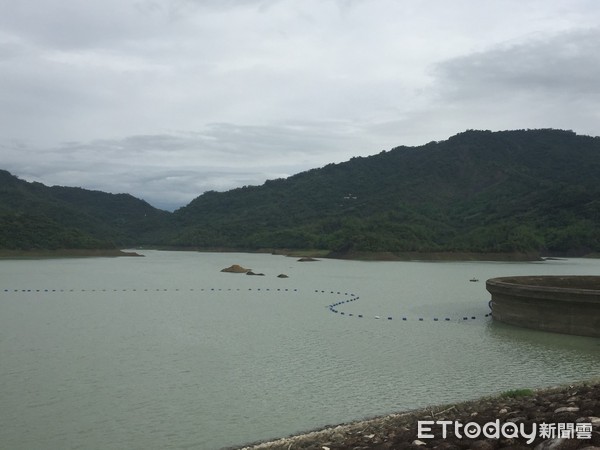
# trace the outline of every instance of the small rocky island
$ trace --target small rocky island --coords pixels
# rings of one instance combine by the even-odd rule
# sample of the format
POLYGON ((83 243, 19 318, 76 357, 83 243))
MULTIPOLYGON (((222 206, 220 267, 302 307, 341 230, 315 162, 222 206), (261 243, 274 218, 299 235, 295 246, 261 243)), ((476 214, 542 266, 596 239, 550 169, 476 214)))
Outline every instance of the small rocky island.
POLYGON ((221 272, 232 273, 247 273, 251 271, 251 269, 248 269, 241 266, 237 264, 234 264, 230 266, 221 270, 221 272))
MULTIPOLYGON (((260 272, 255 272, 251 269, 245 268, 238 264, 234 264, 230 266, 221 270, 221 272, 230 273, 244 273, 250 276, 265 276, 265 274, 260 272)), ((277 274, 277 278, 290 278, 287 274, 282 273, 278 275, 277 274)))

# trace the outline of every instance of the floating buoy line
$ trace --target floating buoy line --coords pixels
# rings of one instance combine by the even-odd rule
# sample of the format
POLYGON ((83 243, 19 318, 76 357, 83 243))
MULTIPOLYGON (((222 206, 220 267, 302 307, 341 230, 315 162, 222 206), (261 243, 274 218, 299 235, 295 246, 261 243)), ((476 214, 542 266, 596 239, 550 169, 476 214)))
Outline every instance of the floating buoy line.
MULTIPOLYGON (((465 315, 456 317, 440 316, 429 317, 423 316, 412 317, 406 316, 368 315, 348 312, 343 310, 343 306, 357 301, 361 298, 353 293, 337 291, 320 290, 316 289, 313 293, 333 295, 339 300, 326 306, 329 311, 340 316, 360 318, 370 318, 379 320, 416 321, 423 322, 427 321, 442 322, 457 322, 470 321, 478 319, 492 317, 492 312, 478 316, 472 315, 465 315)), ((53 293, 114 292, 189 292, 242 291, 287 292, 300 292, 297 288, 292 289, 288 288, 192 288, 187 289, 171 288, 150 288, 138 289, 134 288, 130 289, 125 288, 119 289, 85 289, 81 288, 77 289, 3 289, 3 293, 53 293)))
MULTIPOLYGON (((330 312, 343 316, 360 318, 371 317, 375 319, 395 320, 393 316, 380 316, 382 315, 367 316, 363 314, 351 313, 343 311, 339 308, 340 306, 354 302, 361 298, 352 293, 343 293, 345 299, 331 304, 327 306, 330 312)), ((421 322, 428 321, 444 321, 446 322, 475 320, 479 317, 473 315, 465 316, 467 315, 456 318, 452 318, 445 316, 427 318, 424 316, 414 318, 416 317, 401 316, 398 320, 405 321, 414 321, 416 320, 421 322)), ((342 295, 342 293, 338 291, 329 291, 329 294, 342 295)), ((491 312, 484 315, 483 316, 485 318, 491 317, 491 312)), ((315 290, 316 293, 326 293, 326 291, 315 290)))

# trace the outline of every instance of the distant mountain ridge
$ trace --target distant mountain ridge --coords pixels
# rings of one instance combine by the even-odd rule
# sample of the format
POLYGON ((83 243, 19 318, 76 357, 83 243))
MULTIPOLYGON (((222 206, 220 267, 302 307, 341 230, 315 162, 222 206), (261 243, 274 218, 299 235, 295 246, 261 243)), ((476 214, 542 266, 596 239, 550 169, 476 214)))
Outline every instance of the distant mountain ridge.
MULTIPOLYGON (((577 255, 600 251, 600 138, 577 135, 570 131, 544 129, 494 132, 469 130, 442 141, 415 147, 402 146, 367 157, 357 157, 345 162, 303 172, 285 179, 270 180, 259 186, 247 186, 224 192, 206 192, 173 213, 166 213, 128 195, 114 195, 74 188, 45 187, 36 183, 26 183, 5 172, 0 173, 0 217, 15 217, 15 213, 42 216, 67 229, 80 231, 91 238, 120 245, 165 245, 182 247, 255 249, 321 249, 340 254, 356 252, 537 252, 577 255)), ((0 238, 0 247, 12 244, 0 238)))

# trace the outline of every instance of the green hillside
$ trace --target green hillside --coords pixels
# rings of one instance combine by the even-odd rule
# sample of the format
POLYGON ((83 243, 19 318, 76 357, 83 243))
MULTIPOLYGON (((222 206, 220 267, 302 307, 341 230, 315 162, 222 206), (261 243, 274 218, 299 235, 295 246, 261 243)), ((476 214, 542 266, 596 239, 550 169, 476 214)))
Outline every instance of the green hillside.
POLYGON ((168 213, 156 209, 145 202, 126 194, 117 195, 71 187, 48 187, 40 183, 29 183, 18 178, 5 171, 0 171, 0 248, 25 250, 34 249, 110 248, 142 244, 152 240, 152 235, 164 227, 169 217, 168 213))
POLYGON ((579 136, 571 131, 547 130, 485 131, 466 131, 446 140, 417 147, 398 147, 373 156, 353 158, 349 161, 303 172, 285 179, 269 180, 261 186, 247 186, 225 192, 207 192, 173 213, 158 210, 126 193, 117 195, 71 187, 51 187, 23 181, 4 171, 0 171, 0 249, 99 248, 143 245, 254 250, 263 249, 320 249, 339 255, 361 252, 477 252, 481 253, 536 252, 559 255, 583 255, 600 250, 600 138, 579 136))
POLYGON ((369 157, 359 157, 340 164, 332 164, 284 179, 269 181, 259 187, 245 187, 221 193, 207 192, 176 212, 175 216, 181 229, 171 243, 204 247, 273 248, 319 248, 337 252, 360 251, 376 252, 439 251, 509 252, 544 251, 552 253, 583 254, 600 249, 600 139, 557 130, 519 130, 506 132, 468 131, 445 140, 417 147, 401 147, 369 157))

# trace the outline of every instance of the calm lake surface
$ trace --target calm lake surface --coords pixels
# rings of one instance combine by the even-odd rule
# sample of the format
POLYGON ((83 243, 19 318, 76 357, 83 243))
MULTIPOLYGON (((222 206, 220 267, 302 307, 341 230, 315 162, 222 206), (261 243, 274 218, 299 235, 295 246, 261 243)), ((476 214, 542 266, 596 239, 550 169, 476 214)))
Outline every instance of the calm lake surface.
POLYGON ((487 315, 490 296, 485 289, 485 279, 498 276, 545 274, 600 275, 600 260, 576 259, 532 263, 452 262, 367 262, 326 260, 299 263, 296 258, 259 254, 143 251, 144 258, 103 258, 0 261, 0 449, 216 449, 290 434, 341 422, 501 392, 508 389, 541 387, 600 377, 600 339, 560 335, 516 328, 492 322, 487 315), (219 272, 233 263, 264 273, 264 277, 219 272))

